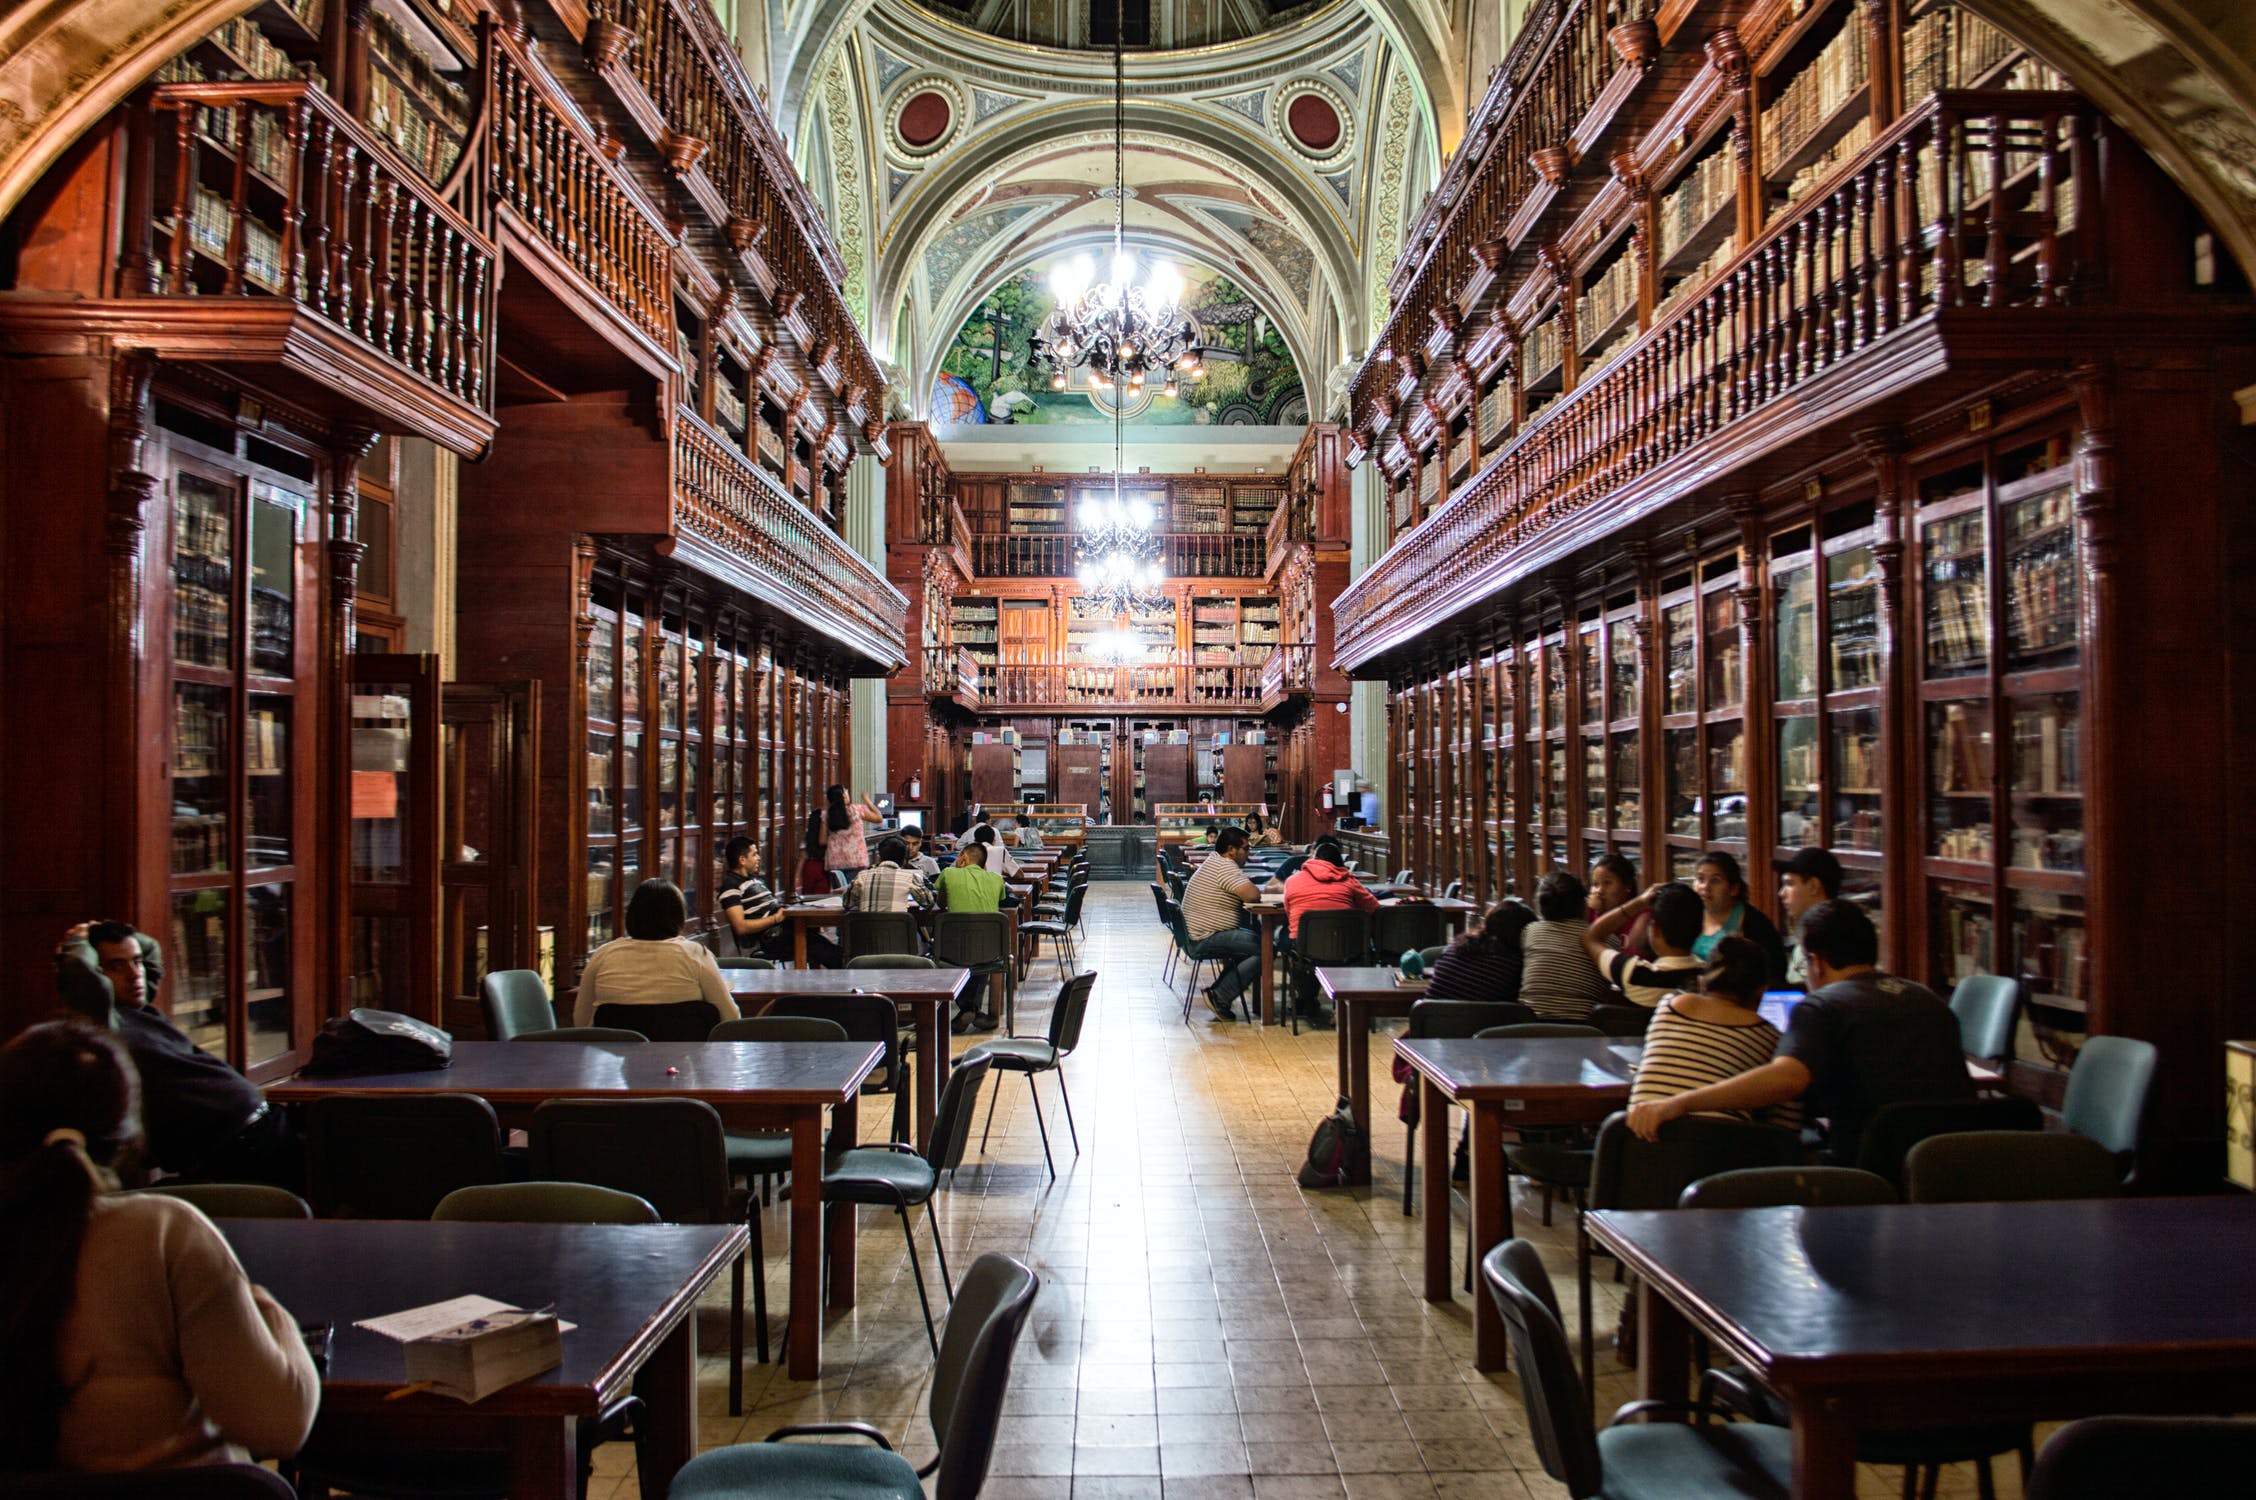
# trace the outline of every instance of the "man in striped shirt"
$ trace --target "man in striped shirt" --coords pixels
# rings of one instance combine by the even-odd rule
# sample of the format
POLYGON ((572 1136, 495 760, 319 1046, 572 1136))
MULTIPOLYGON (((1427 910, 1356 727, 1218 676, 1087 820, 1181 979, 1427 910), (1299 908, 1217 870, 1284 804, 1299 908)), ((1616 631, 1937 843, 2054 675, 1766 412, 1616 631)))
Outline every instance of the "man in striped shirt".
POLYGON ((1538 882, 1535 903, 1539 920, 1527 927, 1521 936, 1522 964, 1519 998, 1544 1020, 1586 1022, 1594 1006, 1610 994, 1596 964, 1583 947, 1587 893, 1582 881, 1569 873, 1555 871, 1538 882))
POLYGON ((1676 990, 1697 987, 1701 963, 1691 955, 1691 945, 1700 936, 1704 911, 1698 892, 1679 882, 1658 884, 1601 915, 1582 933, 1582 945, 1607 981, 1619 989, 1628 1003, 1651 1009, 1676 990), (1648 909, 1653 917, 1646 930, 1657 958, 1649 961, 1632 951, 1613 947, 1610 940, 1648 909))
POLYGON ((1236 1020, 1235 1004, 1237 997, 1259 980, 1259 934, 1244 923, 1244 905, 1261 900, 1259 890, 1240 868, 1248 853, 1249 839, 1242 827, 1221 828, 1212 851, 1186 884, 1180 908, 1196 957, 1220 959, 1225 967, 1215 983, 1204 992, 1208 1004, 1220 1020, 1236 1020))

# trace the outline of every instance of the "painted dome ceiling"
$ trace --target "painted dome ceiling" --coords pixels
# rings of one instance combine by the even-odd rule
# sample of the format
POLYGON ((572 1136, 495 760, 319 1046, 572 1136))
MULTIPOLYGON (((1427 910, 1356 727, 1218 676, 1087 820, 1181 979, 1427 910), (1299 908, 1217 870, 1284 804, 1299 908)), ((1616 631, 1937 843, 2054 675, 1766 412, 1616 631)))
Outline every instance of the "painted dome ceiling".
POLYGON ((1053 48, 1105 50, 1111 48, 1116 20, 1128 48, 1179 49, 1209 46, 1249 38, 1280 22, 1318 8, 1324 0, 1120 0, 920 0, 926 9, 961 26, 1008 40, 1053 48))

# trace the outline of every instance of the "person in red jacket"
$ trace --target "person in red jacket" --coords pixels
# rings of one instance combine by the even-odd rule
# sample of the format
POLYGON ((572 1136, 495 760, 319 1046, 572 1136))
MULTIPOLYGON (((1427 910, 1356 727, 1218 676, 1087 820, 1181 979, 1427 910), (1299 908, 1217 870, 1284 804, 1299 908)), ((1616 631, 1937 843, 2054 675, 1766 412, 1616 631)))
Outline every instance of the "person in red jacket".
MULTIPOLYGON (((1298 937, 1303 915, 1311 911, 1376 911, 1380 903, 1344 865, 1342 845, 1329 837, 1316 840, 1307 861, 1283 883, 1283 902, 1286 914, 1287 935, 1279 943, 1290 954, 1292 941, 1298 937)), ((1288 963, 1288 970, 1293 976, 1294 1002, 1305 1022, 1320 1029, 1330 1023, 1314 993, 1313 975, 1303 973, 1306 964, 1288 963)))

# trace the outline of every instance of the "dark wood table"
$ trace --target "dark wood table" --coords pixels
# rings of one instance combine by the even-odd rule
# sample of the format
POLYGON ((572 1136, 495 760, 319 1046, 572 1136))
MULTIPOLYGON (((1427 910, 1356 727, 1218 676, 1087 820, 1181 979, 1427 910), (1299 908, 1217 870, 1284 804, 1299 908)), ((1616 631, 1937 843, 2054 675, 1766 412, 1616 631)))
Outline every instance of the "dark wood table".
POLYGON ((813 898, 785 908, 786 923, 791 932, 794 967, 800 971, 808 968, 807 933, 813 929, 836 929, 842 927, 845 913, 842 894, 827 897, 813 898))
MULTIPOLYGON (((1275 1022, 1275 996, 1277 987, 1275 979, 1276 934, 1287 918, 1281 894, 1273 895, 1265 892, 1260 903, 1248 903, 1243 910, 1257 920, 1261 938, 1259 988, 1261 1018, 1266 1024, 1275 1022)), ((1424 903, 1443 913, 1449 930, 1453 933, 1462 930, 1476 908, 1466 900, 1437 900, 1424 903)), ((1402 905, 1399 900, 1382 898, 1381 906, 1402 905)))
POLYGON ((745 1014, 759 1014, 783 999, 842 995, 861 990, 882 994, 910 1013, 916 1044, 915 1075, 916 1145, 929 1144, 936 1104, 949 1061, 950 1011, 970 979, 970 971, 959 966, 933 969, 785 970, 725 970, 731 993, 745 1014))
MULTIPOLYGON (((1319 966, 1315 972, 1320 988, 1333 1005, 1338 1059, 1338 1092, 1349 1099, 1353 1116, 1365 1142, 1372 1141, 1372 1092, 1369 1071, 1370 1040, 1369 1023, 1373 1018, 1407 1016, 1412 1006, 1426 996, 1427 983, 1401 984, 1396 968, 1371 966, 1319 966)), ((1369 1152, 1352 1168, 1351 1185, 1367 1185, 1370 1180, 1369 1152)))
POLYGON ((1859 1427, 1889 1429, 2128 1412, 2218 1413, 2256 1406, 2256 1201, 2239 1197, 1835 1208, 1593 1213, 1585 1220, 1593 1237, 1640 1279, 1640 1382, 1647 1396, 1683 1394, 1690 1329, 1703 1331, 1721 1353, 1746 1365, 1790 1402, 1794 1436, 1794 1494, 1802 1500, 1850 1500, 1859 1427))
MULTIPOLYGON (((731 1129, 788 1130, 792 1138, 789 1369, 794 1379, 815 1379, 820 1373, 824 1270, 823 1111, 829 1109, 842 1139, 855 1139, 859 1088, 884 1056, 878 1043, 543 1043, 457 1041, 451 1067, 418 1072, 313 1078, 297 1075, 266 1086, 266 1098, 275 1104, 305 1104, 333 1094, 473 1093, 489 1101, 505 1124, 522 1128, 540 1103, 555 1098, 696 1098, 713 1105, 731 1129)), ((830 1308, 851 1309, 855 1299, 855 1218, 851 1205, 839 1205, 828 1221, 830 1308)))
POLYGON ((646 1401, 638 1461, 659 1494, 698 1448, 695 1311, 700 1295, 746 1246, 742 1226, 665 1225, 644 1227, 373 1221, 222 1220, 218 1224, 252 1281, 265 1286, 299 1322, 334 1324, 316 1431, 349 1441, 427 1448, 505 1450, 509 1456, 509 1494, 519 1500, 570 1500, 578 1494, 576 1419, 595 1416, 634 1390, 646 1401), (404 1384, 402 1346, 352 1324, 471 1293, 529 1308, 554 1304, 561 1319, 578 1325, 563 1336, 561 1367, 468 1404, 430 1393, 387 1399, 404 1384))
MULTIPOLYGON (((1405 1037, 1394 1040, 1394 1052, 1408 1061, 1421 1077, 1420 1155, 1427 1185, 1422 1200, 1426 1299, 1437 1303, 1452 1300, 1456 1284, 1451 1265, 1449 1103, 1466 1107, 1471 1114, 1470 1209, 1474 1261, 1502 1240, 1507 1186, 1503 1155, 1503 1130, 1508 1126, 1594 1124, 1627 1105, 1638 1044, 1602 1038, 1458 1039, 1405 1037)), ((1482 1372, 1504 1368, 1507 1344, 1501 1315, 1475 1283, 1475 1364, 1482 1372)))

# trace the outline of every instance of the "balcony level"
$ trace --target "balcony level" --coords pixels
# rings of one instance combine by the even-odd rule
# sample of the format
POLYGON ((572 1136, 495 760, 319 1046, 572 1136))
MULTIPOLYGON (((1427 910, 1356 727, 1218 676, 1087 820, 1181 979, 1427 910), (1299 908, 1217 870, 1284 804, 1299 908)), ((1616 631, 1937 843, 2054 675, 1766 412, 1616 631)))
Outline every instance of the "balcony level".
POLYGON ((1030 713, 1185 713, 1238 716, 1262 712, 1264 666, 1155 662, 1121 665, 1037 663, 980 664, 961 648, 931 647, 924 651, 926 695, 973 712, 1022 711, 1030 713))

